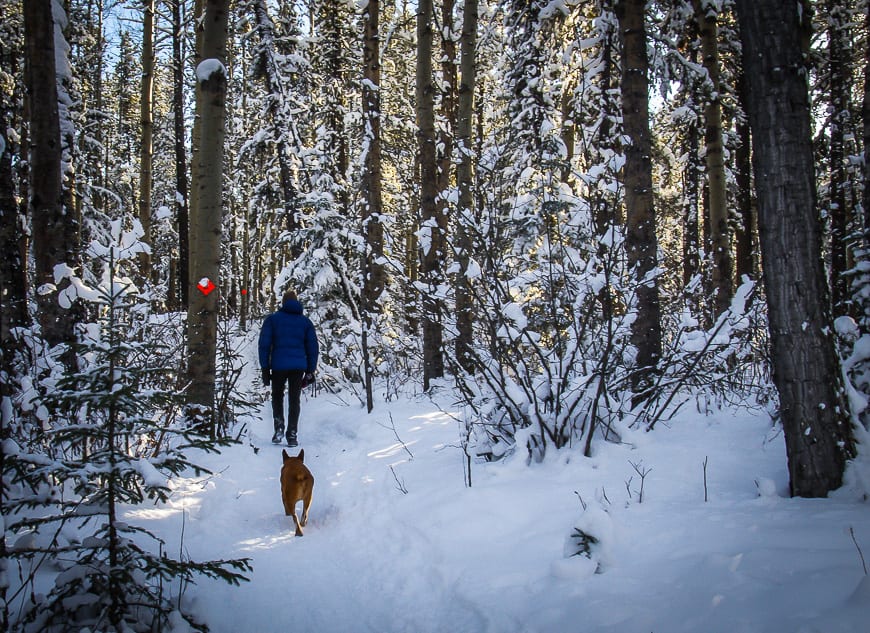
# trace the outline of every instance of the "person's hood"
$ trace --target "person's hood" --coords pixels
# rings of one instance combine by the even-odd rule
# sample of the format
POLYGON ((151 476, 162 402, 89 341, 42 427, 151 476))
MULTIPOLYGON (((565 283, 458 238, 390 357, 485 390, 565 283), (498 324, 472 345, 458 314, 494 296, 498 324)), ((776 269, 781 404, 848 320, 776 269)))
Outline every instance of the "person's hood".
POLYGON ((303 306, 298 300, 294 299, 290 299, 285 301, 281 309, 281 310, 290 314, 303 314, 303 306))

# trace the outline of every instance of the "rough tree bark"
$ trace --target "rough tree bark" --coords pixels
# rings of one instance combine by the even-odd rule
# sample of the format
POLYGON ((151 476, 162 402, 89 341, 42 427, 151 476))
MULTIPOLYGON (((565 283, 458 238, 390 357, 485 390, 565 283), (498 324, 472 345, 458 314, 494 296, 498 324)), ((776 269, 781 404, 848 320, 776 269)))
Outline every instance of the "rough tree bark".
MULTIPOLYGON (((362 314, 366 337, 371 325, 372 315, 382 312, 380 301, 386 282, 385 266, 382 262, 384 252, 384 227, 381 221, 382 207, 381 170, 380 65, 379 0, 369 0, 364 14, 364 27, 362 107, 365 151, 362 181, 362 227, 365 238, 365 252, 363 265, 362 314)), ((365 387, 368 412, 373 409, 373 370, 366 340, 365 345, 365 387)))
MULTIPOLYGON (((38 107, 30 107, 30 131, 31 139, 30 162, 30 207, 37 307, 37 316, 44 340, 51 346, 74 342, 74 322, 73 313, 61 307, 58 294, 69 285, 69 279, 55 279, 55 267, 61 264, 73 265, 77 245, 70 235, 78 236, 77 220, 72 210, 64 207, 61 164, 62 154, 54 41, 55 31, 51 0, 30 0, 24 3, 27 90, 30 102, 38 107)), ((74 362, 74 358, 66 357, 68 363, 74 362)))
POLYGON ((633 271, 637 288, 637 317, 631 327, 631 341, 637 350, 636 367, 631 379, 635 406, 645 400, 661 355, 661 318, 658 282, 655 274, 658 246, 652 186, 651 138, 649 125, 648 90, 648 60, 645 24, 645 0, 620 0, 615 6, 620 32, 622 48, 622 98, 624 130, 628 138, 624 171, 626 219, 626 244, 628 264, 633 271))
POLYGON ((849 66, 849 32, 851 16, 843 0, 828 0, 826 9, 828 14, 828 58, 829 64, 828 75, 831 105, 831 113, 829 125, 830 141, 830 200, 829 204, 831 257, 830 284, 832 291, 832 303, 835 314, 845 313, 845 303, 849 298, 849 284, 844 274, 849 268, 848 245, 849 219, 850 211, 847 207, 847 191, 849 187, 849 177, 847 171, 846 135, 849 130, 851 82, 851 70, 849 66))
POLYGON ((467 372, 473 371, 472 351, 474 319, 473 315, 474 305, 468 275, 472 246, 469 224, 474 216, 473 183, 474 153, 471 140, 474 97, 476 82, 476 55, 478 12, 478 0, 464 0, 463 13, 463 23, 460 48, 460 78, 458 86, 458 105, 456 131, 456 142, 459 149, 459 162, 457 166, 458 214, 456 229, 456 256, 459 268, 455 283, 457 334, 455 342, 455 351, 457 362, 467 372))
POLYGON ((841 373, 834 345, 827 284, 821 258, 821 225, 818 213, 805 59, 802 52, 797 3, 787 10, 779 0, 737 0, 743 50, 743 61, 748 83, 748 109, 754 149, 753 165, 758 203, 758 218, 764 285, 767 296, 772 356, 773 379, 779 393, 781 418, 785 439, 792 495, 820 498, 841 485, 845 464, 854 454, 854 444, 841 373))
POLYGON ((706 0, 692 0, 699 29, 703 64, 710 82, 710 90, 704 112, 705 118, 705 153, 709 216, 709 240, 712 263, 711 277, 713 296, 712 315, 714 319, 729 307, 733 295, 732 276, 733 271, 728 214, 722 121, 722 113, 720 77, 720 65, 718 49, 718 17, 715 4, 706 0))
POLYGON ((429 238, 421 241, 421 282, 424 286, 422 301, 423 367, 423 382, 424 390, 429 388, 432 379, 443 376, 444 367, 442 350, 443 334, 441 319, 441 303, 436 295, 442 279, 441 265, 444 253, 443 235, 445 220, 437 205, 437 167, 434 104, 434 87, 432 67, 433 30, 433 0, 419 0, 417 12, 417 55, 416 82, 418 151, 420 163, 420 227, 429 238))

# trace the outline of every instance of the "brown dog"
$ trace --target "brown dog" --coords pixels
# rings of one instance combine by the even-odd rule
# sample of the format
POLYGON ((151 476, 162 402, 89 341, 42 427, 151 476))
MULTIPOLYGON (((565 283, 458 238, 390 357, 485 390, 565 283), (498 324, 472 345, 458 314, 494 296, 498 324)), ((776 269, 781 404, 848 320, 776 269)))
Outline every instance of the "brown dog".
POLYGON ((309 507, 311 503, 314 479, 311 473, 304 464, 304 450, 300 450, 298 457, 291 457, 283 450, 283 463, 280 476, 282 497, 286 516, 292 516, 296 526, 296 536, 303 536, 302 527, 306 525, 308 518, 309 507), (295 506, 300 499, 303 503, 303 510, 301 522, 297 516, 295 506))

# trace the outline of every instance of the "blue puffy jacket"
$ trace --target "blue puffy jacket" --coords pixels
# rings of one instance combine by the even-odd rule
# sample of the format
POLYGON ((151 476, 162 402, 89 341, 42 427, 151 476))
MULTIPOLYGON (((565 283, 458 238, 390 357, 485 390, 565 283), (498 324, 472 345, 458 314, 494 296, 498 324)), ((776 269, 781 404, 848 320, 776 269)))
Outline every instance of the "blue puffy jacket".
POLYGON ((303 306, 298 300, 292 299, 285 302, 280 310, 268 316, 264 321, 259 338, 259 360, 261 368, 280 371, 285 370, 298 370, 314 372, 318 363, 319 347, 313 323, 303 313, 303 306))

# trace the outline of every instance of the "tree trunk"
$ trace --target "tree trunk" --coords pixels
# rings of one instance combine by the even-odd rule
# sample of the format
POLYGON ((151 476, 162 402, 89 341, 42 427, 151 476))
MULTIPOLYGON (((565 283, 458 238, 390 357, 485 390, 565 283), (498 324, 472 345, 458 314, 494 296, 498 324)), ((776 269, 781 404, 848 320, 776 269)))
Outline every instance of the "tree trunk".
POLYGON ((478 13, 478 0, 464 0, 460 55, 460 79, 458 89, 458 107, 456 129, 456 139, 459 150, 459 163, 457 167, 458 213, 456 228, 456 256, 459 267, 455 286, 457 331, 455 350, 457 362, 467 372, 473 371, 473 345, 474 305, 468 275, 470 261, 473 247, 470 233, 474 216, 473 185, 473 174, 474 154, 472 146, 472 122, 476 81, 476 56, 478 13))
POLYGON ((649 125, 647 41, 644 20, 645 0, 620 0, 615 6, 620 30, 622 49, 622 98, 624 130, 628 138, 624 171, 626 218, 626 243, 628 266, 634 273, 637 289, 637 317, 631 327, 631 341, 637 350, 636 365, 632 378, 635 406, 649 397, 646 392, 651 386, 661 354, 661 321, 658 283, 655 273, 658 248, 652 186, 651 138, 649 125))
POLYGON ((37 314, 44 340, 51 346, 74 341, 72 313, 59 304, 59 293, 69 285, 69 279, 55 280, 55 267, 61 264, 74 265, 75 239, 69 239, 69 235, 79 235, 72 209, 64 209, 63 200, 61 161, 62 156, 54 41, 55 35, 51 0, 33 0, 24 3, 24 12, 28 94, 31 103, 30 114, 31 149, 30 154, 30 207, 35 275, 37 314))
POLYGON ((802 53, 797 5, 786 11, 778 0, 737 0, 743 50, 743 61, 748 83, 749 117, 753 138, 755 178, 764 285, 767 294, 772 357, 773 379, 779 393, 792 495, 819 497, 840 486, 846 462, 855 453, 848 406, 845 400, 841 372, 834 345, 826 279, 821 259, 821 228, 817 206, 810 115, 804 57, 802 53))
POLYGON ((849 298, 848 282, 844 274, 849 268, 847 246, 848 238, 848 224, 847 191, 849 184, 846 153, 845 136, 849 128, 851 81, 851 72, 848 61, 850 16, 842 0, 828 0, 828 29, 829 79, 831 107, 830 128, 830 191, 829 209, 831 241, 831 274, 832 303, 835 315, 845 313, 845 303, 849 298))
MULTIPOLYGON (((457 83, 456 50, 453 27, 454 0, 442 0, 441 23, 441 42, 440 119, 439 123, 436 160, 438 164, 436 188, 439 226, 442 244, 447 244, 447 219, 449 215, 451 178, 452 170, 454 139, 456 124, 456 103, 457 83)), ((442 252, 442 263, 447 252, 442 252)))
MULTIPOLYGON (((145 0, 143 10, 142 50, 141 55, 142 64, 140 110, 141 137, 140 152, 140 177, 139 218, 143 231, 142 242, 153 247, 151 236, 151 213, 153 170, 153 126, 154 66, 154 32, 155 0, 145 0)), ((139 253, 139 272, 143 283, 151 283, 151 267, 152 255, 148 253, 139 253)))
POLYGON ((436 202, 437 193, 437 162, 435 142, 434 89, 432 65, 433 31, 432 26, 433 0, 420 0, 418 4, 417 21, 417 54, 416 85, 418 140, 418 151, 420 159, 420 206, 421 232, 428 237, 421 240, 421 277, 425 288, 422 300, 423 358, 423 382, 424 390, 428 389, 432 379, 443 376, 441 302, 436 295, 442 280, 441 262, 443 258, 443 219, 436 202))
MULTIPOLYGON (((738 145, 735 152, 735 173, 737 209, 739 214, 739 221, 735 244, 735 263, 737 279, 741 280, 745 275, 753 279, 757 277, 755 250, 753 243, 754 229, 754 212, 752 199, 751 178, 751 138, 748 120, 742 117, 737 119, 736 130, 738 141, 738 145)), ((745 74, 741 70, 737 89, 741 108, 745 114, 747 110, 747 91, 745 74)))
MULTIPOLYGON (((684 288, 688 288, 693 279, 701 273, 701 255, 699 221, 700 193, 699 134, 698 125, 693 121, 684 132, 683 139, 685 143, 684 153, 688 157, 683 173, 682 220, 683 232, 682 259, 682 282, 684 288)), ((698 309, 698 291, 694 291, 687 299, 694 310, 698 309)), ((693 64, 697 64, 698 47, 692 46, 689 52, 689 61, 693 64)))
POLYGON ((727 200, 722 121, 722 114, 717 16, 715 7, 710 2, 703 0, 693 0, 694 10, 699 29, 702 51, 702 60, 711 84, 709 97, 705 109, 705 152, 709 213, 709 238, 712 262, 713 319, 729 308, 733 293, 732 278, 732 263, 727 200))
POLYGON ((189 304, 190 275, 189 270, 189 200, 186 148, 185 144, 184 95, 184 74, 182 48, 183 23, 181 9, 183 0, 174 0, 172 4, 173 26, 173 115, 176 193, 175 197, 178 244, 178 253, 177 274, 172 277, 177 283, 177 291, 170 293, 170 304, 177 309, 186 310, 189 304))
POLYGON ((382 261, 384 253, 384 228, 380 218, 383 211, 382 199, 380 91, 380 42, 379 21, 380 5, 379 0, 368 0, 364 17, 364 26, 362 108, 365 152, 362 179, 362 227, 366 245, 363 266, 363 279, 361 317, 363 321, 364 337, 363 341, 365 370, 365 384, 367 409, 370 413, 373 408, 372 367, 367 335, 372 323, 372 315, 382 311, 380 299, 385 287, 385 269, 382 261))
POLYGON ((212 410, 215 396, 217 324, 219 314, 222 220, 223 164, 226 107, 227 75, 225 65, 229 0, 205 0, 204 5, 201 61, 197 67, 197 116, 200 121, 199 145, 194 148, 193 171, 193 188, 197 193, 191 210, 191 280, 189 290, 188 329, 188 375, 190 384, 187 394, 188 402, 212 410))
MULTIPOLYGON (((446 278, 444 271, 446 267, 448 223, 450 212, 450 193, 455 129, 457 124, 457 87, 456 44, 453 27, 454 0, 442 0, 441 21, 441 81, 440 128, 438 132, 437 153, 436 159, 438 163, 436 189, 438 198, 436 212, 441 248, 438 265, 440 269, 436 278, 443 282, 446 278)), ((443 375, 443 335, 437 336, 440 361, 436 360, 435 365, 441 364, 440 375, 443 375)), ((435 309, 438 316, 444 313, 443 300, 439 299, 435 309)))
MULTIPOLYGON (((700 172, 699 163, 697 159, 699 147, 699 133, 696 125, 691 124, 685 135, 686 151, 688 160, 684 173, 684 186, 682 210, 684 235, 683 242, 683 274, 682 278, 684 287, 688 287, 691 282, 701 270, 699 218, 700 188, 699 184, 700 172)), ((692 303, 697 306, 697 302, 693 299, 692 303)))

